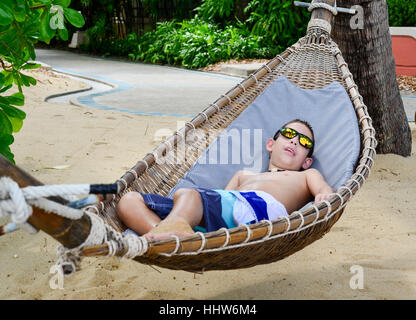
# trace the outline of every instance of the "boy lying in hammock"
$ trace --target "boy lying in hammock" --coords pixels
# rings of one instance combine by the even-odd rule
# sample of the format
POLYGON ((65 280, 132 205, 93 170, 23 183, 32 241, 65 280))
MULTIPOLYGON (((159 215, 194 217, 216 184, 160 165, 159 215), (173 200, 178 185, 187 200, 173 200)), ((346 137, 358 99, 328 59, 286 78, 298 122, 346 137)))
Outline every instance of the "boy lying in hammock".
POLYGON ((230 228, 243 224, 255 223, 265 219, 273 220, 299 209, 314 198, 316 202, 328 199, 333 190, 325 181, 322 175, 315 169, 311 169, 314 143, 312 129, 308 123, 297 119, 285 124, 275 135, 266 142, 266 149, 270 152, 269 168, 268 172, 256 173, 242 170, 237 172, 228 183, 224 190, 214 190, 202 188, 191 189, 183 188, 177 190, 174 194, 172 199, 154 194, 141 194, 137 192, 129 192, 120 199, 118 206, 118 214, 125 225, 139 234, 151 238, 166 238, 172 235, 185 236, 192 234, 195 227, 201 227, 208 231, 214 231, 223 227, 230 228))

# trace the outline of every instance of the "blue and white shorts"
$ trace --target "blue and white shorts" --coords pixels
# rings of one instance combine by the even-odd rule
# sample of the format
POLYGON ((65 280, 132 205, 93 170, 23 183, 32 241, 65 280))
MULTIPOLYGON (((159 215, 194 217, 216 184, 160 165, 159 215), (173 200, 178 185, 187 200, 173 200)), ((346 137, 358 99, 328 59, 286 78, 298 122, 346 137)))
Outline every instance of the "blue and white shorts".
MULTIPOLYGON (((262 191, 239 191, 201 188, 194 189, 199 192, 201 196, 203 208, 204 223, 204 227, 197 227, 194 229, 206 232, 215 231, 221 228, 232 228, 244 224, 252 224, 264 220, 274 220, 282 216, 288 215, 285 207, 271 195, 262 191)), ((173 199, 155 194, 141 194, 148 207, 153 211, 163 220, 169 214, 173 207, 173 199)))

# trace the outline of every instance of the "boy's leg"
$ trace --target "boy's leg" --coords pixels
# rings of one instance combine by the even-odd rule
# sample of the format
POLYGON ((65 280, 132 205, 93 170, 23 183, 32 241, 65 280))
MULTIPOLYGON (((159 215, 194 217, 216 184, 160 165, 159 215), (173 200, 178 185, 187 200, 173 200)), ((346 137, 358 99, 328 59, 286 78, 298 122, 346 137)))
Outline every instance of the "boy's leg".
POLYGON ((201 196, 198 191, 191 189, 187 189, 183 188, 176 191, 173 198, 174 204, 172 209, 168 216, 149 232, 146 236, 150 238, 163 238, 170 237, 170 235, 186 236, 191 234, 194 232, 192 228, 198 225, 201 221, 203 217, 203 208, 201 196))
POLYGON ((140 193, 136 192, 128 192, 121 198, 118 204, 117 211, 120 218, 127 227, 142 235, 148 232, 158 224, 159 224, 161 220, 158 215, 148 208, 140 193))

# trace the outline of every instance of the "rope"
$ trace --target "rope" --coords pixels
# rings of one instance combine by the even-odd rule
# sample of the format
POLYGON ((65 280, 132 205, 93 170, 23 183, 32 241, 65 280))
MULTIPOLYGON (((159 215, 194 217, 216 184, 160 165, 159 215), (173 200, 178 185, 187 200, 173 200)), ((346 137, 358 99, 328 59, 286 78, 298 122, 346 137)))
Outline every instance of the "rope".
POLYGON ((17 183, 8 177, 0 177, 0 219, 11 215, 11 219, 17 226, 22 226, 27 229, 32 233, 34 232, 33 227, 26 223, 33 211, 31 206, 35 206, 42 209, 47 212, 54 213, 66 218, 74 220, 80 219, 83 215, 83 211, 46 199, 47 197, 56 196, 66 197, 70 200, 74 200, 74 195, 91 194, 95 194, 118 193, 118 188, 116 184, 103 185, 97 184, 50 185, 44 186, 29 186, 24 188, 20 188, 17 183))
POLYGON ((109 252, 107 256, 113 256, 121 252, 125 252, 121 258, 133 259, 137 256, 143 255, 148 249, 148 240, 144 237, 140 237, 132 233, 124 236, 107 224, 106 224, 104 220, 95 214, 88 211, 86 208, 83 212, 90 217, 91 223, 90 233, 86 240, 78 247, 71 249, 65 248, 64 246, 60 245, 57 250, 58 259, 56 265, 62 272, 65 276, 69 276, 78 271, 81 260, 81 253, 83 248, 86 247, 103 244, 108 244, 109 252))
POLYGON ((332 28, 331 24, 325 20, 321 19, 312 19, 308 24, 308 28, 307 26, 308 31, 313 28, 317 28, 321 29, 325 31, 329 34, 331 34, 332 28))
POLYGON ((47 197, 62 194, 68 195, 75 192, 85 193, 85 185, 59 186, 46 186, 19 188, 17 183, 8 177, 2 177, 0 180, 0 218, 4 218, 10 216, 13 223, 32 234, 36 233, 39 230, 37 230, 27 222, 33 212, 32 205, 36 206, 48 212, 52 212, 70 219, 78 219, 82 217, 82 211, 68 207, 41 197, 47 197))
POLYGON ((31 206, 35 206, 48 212, 52 212, 64 217, 75 220, 80 219, 85 214, 89 216, 91 223, 91 227, 90 232, 86 240, 78 247, 71 249, 66 248, 62 245, 58 246, 57 253, 58 258, 56 266, 61 269, 62 273, 67 276, 71 275, 79 269, 82 248, 102 244, 107 244, 109 249, 108 256, 113 256, 121 252, 126 252, 122 257, 132 259, 138 255, 142 255, 148 250, 148 243, 146 238, 137 236, 132 234, 124 236, 105 223, 99 216, 88 211, 89 207, 83 210, 75 209, 49 200, 44 197, 78 194, 99 193, 109 193, 118 192, 117 185, 65 185, 33 186, 22 188, 14 181, 8 177, 0 177, 0 218, 10 216, 13 223, 20 227, 24 228, 31 233, 38 232, 27 221, 32 214, 33 210, 31 206))
POLYGON ((316 3, 315 0, 310 4, 310 5, 308 9, 309 12, 311 12, 315 9, 319 8, 328 10, 329 11, 335 16, 338 14, 338 11, 336 7, 336 1, 335 3, 335 7, 332 6, 328 4, 324 3, 316 3))

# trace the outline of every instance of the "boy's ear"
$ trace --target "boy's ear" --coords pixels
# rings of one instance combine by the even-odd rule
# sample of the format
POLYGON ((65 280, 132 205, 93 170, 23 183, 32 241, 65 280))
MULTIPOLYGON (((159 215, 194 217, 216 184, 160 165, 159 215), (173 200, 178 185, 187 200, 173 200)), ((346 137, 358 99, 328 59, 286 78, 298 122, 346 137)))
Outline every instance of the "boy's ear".
POLYGON ((276 141, 272 139, 274 138, 269 138, 266 143, 266 150, 270 152, 272 151, 273 146, 275 142, 276 141))
POLYGON ((313 159, 309 157, 307 157, 304 162, 302 166, 303 169, 305 170, 311 167, 312 163, 313 163, 313 159))

